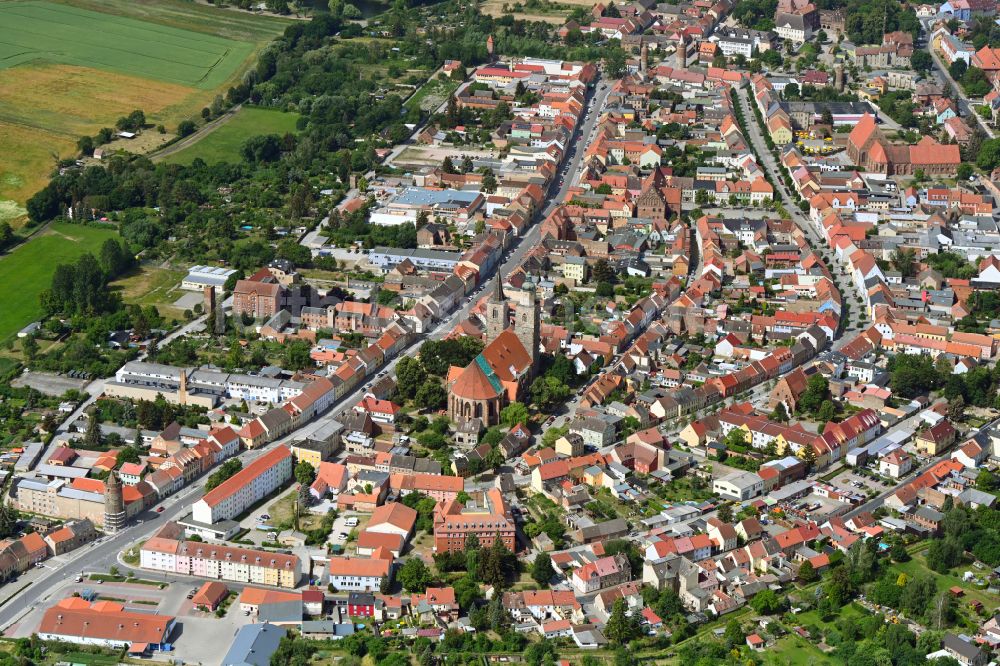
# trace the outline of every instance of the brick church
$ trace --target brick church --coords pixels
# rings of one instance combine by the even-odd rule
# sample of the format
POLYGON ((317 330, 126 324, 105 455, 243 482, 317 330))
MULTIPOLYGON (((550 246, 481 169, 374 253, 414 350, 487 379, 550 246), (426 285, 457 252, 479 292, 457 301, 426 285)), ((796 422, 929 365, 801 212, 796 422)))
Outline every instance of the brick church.
POLYGON ((495 287, 487 303, 484 324, 487 344, 481 353, 465 368, 450 367, 447 381, 449 393, 448 402, 449 416, 454 423, 462 419, 480 418, 486 427, 499 423, 500 410, 526 393, 537 366, 540 337, 540 310, 534 291, 527 291, 527 302, 516 307, 512 326, 510 304, 505 296, 499 275, 495 282, 495 287))
POLYGON ((930 136, 925 136, 915 145, 892 143, 884 138, 873 116, 867 112, 849 134, 847 146, 847 154, 854 164, 869 172, 888 175, 913 176, 919 169, 929 176, 954 176, 961 161, 959 146, 940 143, 930 136))

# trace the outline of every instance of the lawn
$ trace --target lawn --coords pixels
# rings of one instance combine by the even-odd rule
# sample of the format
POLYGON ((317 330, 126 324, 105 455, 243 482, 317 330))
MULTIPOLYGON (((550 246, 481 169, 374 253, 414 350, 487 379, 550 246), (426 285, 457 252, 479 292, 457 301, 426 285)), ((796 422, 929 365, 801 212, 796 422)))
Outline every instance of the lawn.
POLYGON ((114 666, 121 663, 121 659, 116 655, 98 654, 79 652, 70 652, 68 653, 61 653, 58 655, 61 661, 74 664, 84 664, 87 666, 114 666))
POLYGON ((240 151, 246 139, 258 135, 295 133, 298 114, 258 108, 243 107, 229 120, 190 146, 171 155, 164 160, 170 163, 189 164, 199 157, 209 164, 220 162, 234 162, 240 160, 240 151))
POLYGON ((696 488, 692 482, 692 478, 685 476, 665 484, 652 484, 652 490, 659 499, 669 502, 701 501, 712 496, 711 487, 708 482, 703 482, 696 488))
POLYGON ((762 655, 764 663, 769 666, 825 666, 839 663, 827 656, 813 644, 795 634, 790 634, 781 638, 772 646, 768 646, 762 655))
POLYGON ((429 81, 419 88, 403 105, 407 108, 419 107, 422 111, 432 113, 443 103, 444 103, 457 88, 460 82, 447 78, 441 78, 440 76, 429 81))
MULTIPOLYGON (((266 523, 281 531, 294 528, 294 509, 297 496, 296 492, 287 492, 284 496, 269 505, 267 512, 271 517, 266 523)), ((299 526, 302 531, 307 531, 320 527, 323 516, 310 513, 306 513, 299 518, 299 526)))
POLYGON ((589 7, 588 3, 571 0, 562 2, 538 3, 527 3, 514 0, 488 0, 482 6, 483 13, 494 17, 500 17, 510 13, 518 20, 539 21, 559 25, 565 22, 567 14, 571 11, 574 5, 580 4, 589 7), (505 4, 508 11, 504 11, 505 4), (515 9, 515 5, 521 6, 515 9))
POLYGON ((168 314, 174 311, 181 312, 171 305, 184 293, 179 290, 179 285, 186 273, 184 271, 146 265, 135 269, 126 276, 111 283, 110 288, 120 293, 124 302, 133 303, 144 306, 151 305, 156 306, 161 314, 168 314))
POLYGON ((238 41, 261 43, 267 42, 296 20, 255 14, 249 12, 226 10, 188 0, 51 0, 58 4, 150 22, 178 29, 204 33, 238 41))
MULTIPOLYGON (((829 629, 835 628, 836 621, 842 618, 849 617, 861 617, 869 613, 867 610, 855 603, 851 603, 841 608, 836 617, 828 622, 824 621, 817 610, 805 611, 794 616, 795 618, 788 626, 811 626, 816 627, 825 633, 829 629)), ((814 595, 815 586, 804 591, 799 592, 799 598, 814 595)), ((790 604, 794 605, 796 601, 792 600, 790 604)))
MULTIPOLYGON (((48 182, 50 172, 56 164, 52 155, 69 156, 75 145, 75 140, 66 134, 55 133, 34 127, 28 127, 0 119, 0 146, 5 147, 0 162, 0 203, 3 213, 3 218, 9 222, 19 216, 22 204, 48 182)), ((0 81, 1 87, 10 72, 4 71, 0 81)))
POLYGON ((963 613, 968 615, 970 611, 967 605, 974 600, 978 600, 987 608, 993 608, 996 604, 996 597, 983 589, 977 589, 973 584, 963 581, 961 577, 965 571, 970 571, 984 578, 989 571, 974 568, 970 564, 958 567, 946 574, 940 574, 929 569, 926 564, 923 553, 912 553, 912 559, 904 563, 896 563, 892 564, 893 569, 907 574, 911 578, 917 576, 928 576, 932 577, 939 591, 956 586, 964 590, 964 596, 956 600, 956 606, 960 607, 963 613))
MULTIPOLYGON (((0 222, 7 222, 16 229, 23 225, 27 218, 27 214, 26 209, 19 205, 15 201, 9 200, 4 200, 0 199, 0 222)), ((2 174, 0 174, 0 179, 2 179, 2 174)))
POLYGON ((0 259, 0 284, 4 284, 14 296, 6 299, 4 307, 0 308, 0 339, 5 339, 14 334, 41 314, 38 298, 40 293, 49 286, 56 265, 73 261, 88 251, 96 254, 105 240, 115 236, 116 232, 109 229, 54 222, 47 230, 0 259))
POLYGON ((107 582, 137 584, 163 589, 168 585, 163 581, 158 581, 135 578, 128 578, 127 576, 107 574, 89 574, 89 580, 107 582))

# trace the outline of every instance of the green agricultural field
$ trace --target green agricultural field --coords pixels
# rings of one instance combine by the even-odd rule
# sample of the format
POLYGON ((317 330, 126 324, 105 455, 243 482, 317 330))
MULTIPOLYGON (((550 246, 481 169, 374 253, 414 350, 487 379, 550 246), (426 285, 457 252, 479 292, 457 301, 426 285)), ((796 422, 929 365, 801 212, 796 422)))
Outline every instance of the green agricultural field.
POLYGON ((263 15, 184 0, 50 0, 59 4, 158 24, 179 29, 205 33, 223 38, 262 44, 269 41, 287 26, 294 23, 294 19, 263 15))
POLYGON ((164 124, 171 132, 181 120, 194 117, 254 65, 256 54, 293 21, 180 0, 0 0, 0 145, 5 149, 0 161, 0 204, 9 201, 0 215, 8 218, 11 206, 22 204, 47 183, 55 159, 76 156, 75 144, 80 135, 92 135, 102 127, 113 127, 119 117, 142 108, 150 125, 164 124))
POLYGON ((23 2, 6 2, 2 9, 4 19, 0 28, 0 69, 38 60, 91 67, 205 89, 220 87, 253 51, 251 44, 190 31, 43 1, 30 0, 23 2))
POLYGON ((41 314, 38 300, 39 294, 50 286, 51 277, 57 264, 73 262, 85 252, 97 253, 105 240, 116 235, 113 230, 63 223, 53 223, 47 230, 0 259, 0 284, 6 285, 11 295, 0 309, 0 339, 7 339, 41 314))
POLYGON ((232 162, 239 161, 241 147, 248 138, 258 135, 295 133, 298 114, 251 107, 242 107, 232 118, 191 145, 166 157, 164 161, 180 164, 189 164, 198 157, 210 164, 227 161, 232 162))

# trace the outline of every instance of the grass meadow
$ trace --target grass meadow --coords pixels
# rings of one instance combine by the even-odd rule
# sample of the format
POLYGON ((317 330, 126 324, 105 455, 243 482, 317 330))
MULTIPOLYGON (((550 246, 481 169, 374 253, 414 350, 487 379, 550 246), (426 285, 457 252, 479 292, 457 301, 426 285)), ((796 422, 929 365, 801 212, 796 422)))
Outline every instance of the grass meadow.
POLYGON ((0 42, 0 67, 7 68, 39 60, 62 64, 71 64, 198 88, 213 89, 225 83, 233 72, 254 50, 251 44, 207 34, 40 0, 28 0, 3 3, 3 38, 0 42))
POLYGON ((0 260, 0 284, 7 286, 9 295, 0 308, 0 340, 8 338, 40 315, 39 294, 50 286, 52 276, 57 265, 74 261, 86 252, 97 253, 105 240, 116 236, 116 232, 112 229, 64 223, 53 223, 43 232, 28 242, 18 247, 0 260))
POLYGON ((191 145, 165 158, 166 163, 189 164, 197 158, 203 159, 207 163, 212 164, 222 161, 239 162, 241 147, 248 137, 259 135, 295 133, 298 114, 269 109, 256 108, 243 106, 235 113, 232 118, 191 145))

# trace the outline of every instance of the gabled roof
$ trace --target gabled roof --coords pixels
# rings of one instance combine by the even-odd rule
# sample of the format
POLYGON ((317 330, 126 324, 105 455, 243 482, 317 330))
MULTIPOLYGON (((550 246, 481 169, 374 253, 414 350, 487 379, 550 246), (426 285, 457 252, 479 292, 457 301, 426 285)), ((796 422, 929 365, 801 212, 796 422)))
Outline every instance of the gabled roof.
POLYGON ((392 502, 383 505, 376 508, 372 514, 368 524, 368 529, 383 524, 388 524, 408 532, 412 530, 417 519, 417 512, 413 509, 399 502, 392 502))
POLYGON ((166 641, 175 619, 171 616, 140 613, 125 611, 123 605, 112 602, 103 601, 92 604, 80 598, 71 597, 63 600, 46 611, 38 629, 40 634, 110 640, 132 643, 145 643, 160 644, 166 641))

